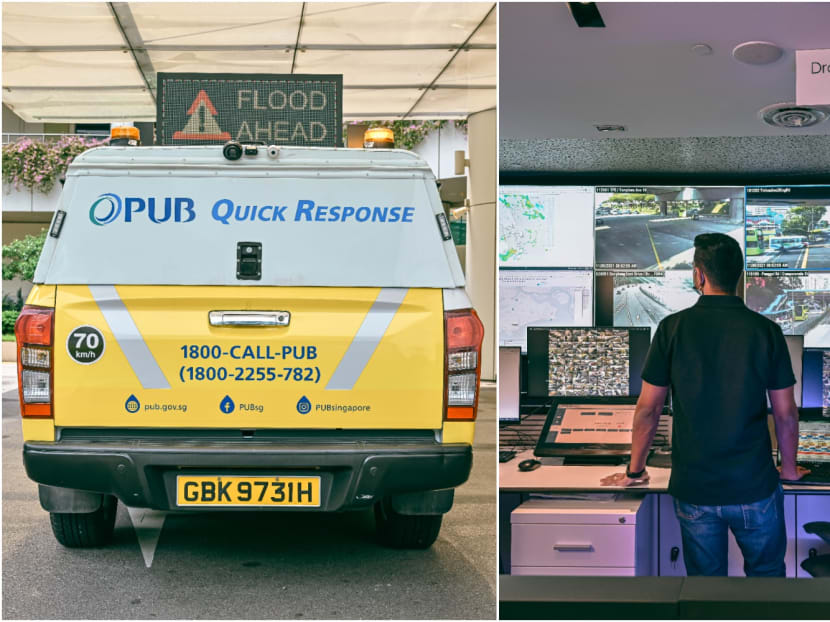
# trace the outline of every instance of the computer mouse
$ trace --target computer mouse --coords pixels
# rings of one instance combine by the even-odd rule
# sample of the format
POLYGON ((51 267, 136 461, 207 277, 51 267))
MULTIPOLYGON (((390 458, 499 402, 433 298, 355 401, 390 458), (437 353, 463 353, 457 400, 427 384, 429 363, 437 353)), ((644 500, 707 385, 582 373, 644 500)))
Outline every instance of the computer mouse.
POLYGON ((518 467, 520 471, 531 471, 537 469, 541 464, 540 460, 531 459, 527 459, 519 463, 518 467))

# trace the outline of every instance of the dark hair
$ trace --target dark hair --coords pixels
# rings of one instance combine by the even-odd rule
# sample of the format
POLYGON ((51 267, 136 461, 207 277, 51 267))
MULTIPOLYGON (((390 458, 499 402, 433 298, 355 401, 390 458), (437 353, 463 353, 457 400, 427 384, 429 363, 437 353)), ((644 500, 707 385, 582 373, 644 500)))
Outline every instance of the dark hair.
POLYGON ((694 265, 702 270, 714 288, 727 293, 734 293, 736 289, 742 273, 744 264, 743 255, 738 242, 730 236, 720 233, 704 233, 696 236, 694 240, 694 265))

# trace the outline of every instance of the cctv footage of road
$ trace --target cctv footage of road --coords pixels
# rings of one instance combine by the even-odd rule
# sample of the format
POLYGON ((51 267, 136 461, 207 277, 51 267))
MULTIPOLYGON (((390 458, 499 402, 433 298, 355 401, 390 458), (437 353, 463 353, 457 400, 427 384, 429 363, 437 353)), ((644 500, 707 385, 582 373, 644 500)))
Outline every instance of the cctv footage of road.
POLYGON ((694 250, 693 241, 698 234, 716 232, 731 235, 743 245, 744 202, 743 188, 673 187, 620 188, 596 188, 595 211, 596 265, 598 269, 668 270, 691 268, 694 250))
POLYGON ((635 275, 619 275, 613 277, 613 326, 650 326, 653 333, 660 321, 668 315, 694 305, 698 299, 698 293, 694 290, 691 270, 675 270, 662 273, 639 273, 635 275))
POLYGON ((778 323, 786 335, 805 335, 804 347, 819 347, 830 341, 830 274, 818 272, 806 273, 789 273, 759 272, 746 274, 746 304, 751 309, 778 323))
POLYGON ((785 200, 781 199, 763 200, 748 198, 746 228, 745 230, 747 269, 830 270, 830 197, 826 198, 785 200))

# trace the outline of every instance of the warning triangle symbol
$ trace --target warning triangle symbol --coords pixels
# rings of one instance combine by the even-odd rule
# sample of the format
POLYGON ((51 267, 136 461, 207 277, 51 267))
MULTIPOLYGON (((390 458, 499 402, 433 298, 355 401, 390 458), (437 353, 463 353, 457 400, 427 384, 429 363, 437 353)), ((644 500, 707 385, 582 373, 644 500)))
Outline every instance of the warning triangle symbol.
POLYGON ((173 140, 231 140, 230 134, 221 130, 215 118, 218 113, 204 89, 200 91, 187 112, 189 118, 183 130, 173 133, 173 140))

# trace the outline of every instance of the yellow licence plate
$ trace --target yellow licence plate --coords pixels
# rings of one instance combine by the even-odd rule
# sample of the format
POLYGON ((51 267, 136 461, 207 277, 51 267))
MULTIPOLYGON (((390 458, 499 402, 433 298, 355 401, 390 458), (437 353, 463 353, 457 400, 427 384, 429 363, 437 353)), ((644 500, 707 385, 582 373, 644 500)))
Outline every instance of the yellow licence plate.
POLYGON ((267 506, 320 507, 320 476, 284 476, 262 475, 260 476, 177 476, 177 506, 267 506))

